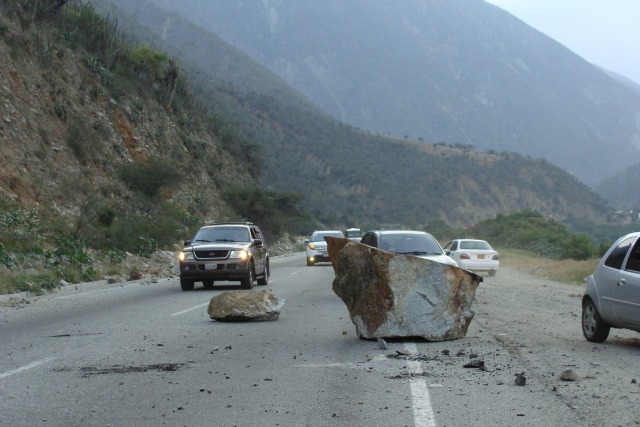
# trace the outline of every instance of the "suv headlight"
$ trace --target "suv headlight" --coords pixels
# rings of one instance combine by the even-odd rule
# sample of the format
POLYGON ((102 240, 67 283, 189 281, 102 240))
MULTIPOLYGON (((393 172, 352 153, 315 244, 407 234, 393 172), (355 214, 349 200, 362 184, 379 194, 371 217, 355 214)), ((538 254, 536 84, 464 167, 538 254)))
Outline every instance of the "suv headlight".
POLYGON ((229 258, 240 259, 247 259, 248 257, 248 252, 245 250, 234 250, 230 252, 229 258))
POLYGON ((314 250, 315 248, 315 244, 309 244, 309 249, 310 249, 314 250))
POLYGON ((195 259, 193 252, 194 251, 181 251, 178 256, 178 259, 181 261, 186 260, 190 260, 195 259))

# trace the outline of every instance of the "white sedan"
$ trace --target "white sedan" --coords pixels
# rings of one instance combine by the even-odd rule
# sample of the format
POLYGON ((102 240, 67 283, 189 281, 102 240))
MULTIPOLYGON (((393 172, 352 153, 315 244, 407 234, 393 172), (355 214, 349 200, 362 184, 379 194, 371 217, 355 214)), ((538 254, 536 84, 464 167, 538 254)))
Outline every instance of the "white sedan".
POLYGON ((488 272, 489 276, 494 276, 499 268, 499 254, 485 240, 467 239, 457 239, 451 241, 444 247, 445 253, 455 260, 460 267, 475 272, 488 272))

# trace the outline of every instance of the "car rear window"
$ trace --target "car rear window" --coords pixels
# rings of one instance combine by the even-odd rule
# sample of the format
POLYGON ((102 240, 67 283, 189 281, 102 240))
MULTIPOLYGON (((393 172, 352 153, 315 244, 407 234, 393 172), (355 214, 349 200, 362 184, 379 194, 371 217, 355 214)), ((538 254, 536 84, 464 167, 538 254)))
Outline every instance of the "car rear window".
POLYGON ((475 250, 492 250, 491 246, 485 241, 461 241, 460 244, 460 249, 475 250))

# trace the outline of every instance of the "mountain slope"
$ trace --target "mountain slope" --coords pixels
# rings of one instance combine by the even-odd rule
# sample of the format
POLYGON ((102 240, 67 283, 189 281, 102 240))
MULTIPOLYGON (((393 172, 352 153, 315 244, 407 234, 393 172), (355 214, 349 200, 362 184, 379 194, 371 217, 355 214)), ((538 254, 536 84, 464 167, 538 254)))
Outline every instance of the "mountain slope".
MULTIPOLYGON (((83 238, 94 247, 117 248, 133 252, 140 242, 168 247, 190 235, 193 229, 207 220, 239 219, 243 217, 224 200, 223 193, 231 184, 257 188, 250 164, 230 150, 218 135, 212 133, 203 115, 199 114, 178 67, 168 58, 148 49, 135 49, 123 42, 112 21, 103 21, 91 8, 70 0, 63 8, 60 3, 48 3, 37 9, 22 1, 4 1, 0 10, 0 173, 0 206, 4 209, 0 228, 7 227, 6 216, 13 214, 7 207, 15 204, 26 211, 40 213, 30 226, 42 233, 35 238, 24 238, 20 245, 41 250, 45 240, 57 234, 71 248, 80 249, 83 238), (155 66, 134 61, 144 54, 157 59, 155 66)), ((3 241, 0 250, 14 242, 3 241)))
POLYGON ((557 43, 503 11, 480 0, 409 0, 391 3, 383 0, 247 0, 230 2, 223 0, 152 0, 156 4, 174 11, 219 35, 268 67, 336 118, 363 129, 438 142, 470 144, 482 149, 513 151, 550 160, 591 185, 618 172, 640 160, 637 115, 640 110, 640 96, 557 43))
POLYGON ((640 210, 640 194, 638 191, 638 184, 640 181, 640 163, 639 163, 628 168, 616 176, 608 178, 598 185, 595 189, 600 194, 614 206, 620 209, 629 209, 640 210))
MULTIPOLYGON (((292 191, 306 195, 305 206, 322 225, 377 225, 388 224, 423 225, 436 219, 455 224, 470 224, 498 213, 522 210, 537 210, 557 220, 581 216, 584 220, 603 221, 607 211, 606 204, 591 191, 565 172, 543 161, 536 161, 512 154, 479 153, 464 147, 455 148, 383 137, 359 132, 334 120, 303 103, 292 102, 289 96, 281 96, 269 89, 272 84, 269 76, 263 88, 259 83, 248 92, 235 85, 226 85, 218 81, 233 78, 223 70, 235 68, 233 50, 213 45, 220 42, 203 31, 197 32, 172 14, 160 15, 144 1, 135 8, 129 2, 124 8, 139 24, 137 30, 157 34, 153 42, 170 50, 185 50, 184 40, 191 40, 190 48, 204 60, 193 57, 199 77, 196 90, 214 112, 239 124, 235 131, 241 139, 261 145, 262 174, 259 180, 264 188, 280 191, 292 191), (229 65, 226 69, 215 64, 215 58, 229 65), (215 54, 221 50, 229 53, 223 56, 215 54)), ((238 52, 237 61, 247 67, 252 65, 238 52)), ((252 70, 253 75, 258 76, 261 72, 252 70)))

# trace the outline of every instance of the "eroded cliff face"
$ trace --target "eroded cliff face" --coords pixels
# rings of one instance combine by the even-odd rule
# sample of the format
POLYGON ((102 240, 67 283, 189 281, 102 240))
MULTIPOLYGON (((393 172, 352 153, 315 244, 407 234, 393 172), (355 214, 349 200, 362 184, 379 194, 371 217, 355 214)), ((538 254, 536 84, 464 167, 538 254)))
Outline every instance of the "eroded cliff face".
POLYGON ((120 204, 134 204, 136 195, 118 173, 122 165, 159 158, 184 170, 197 165, 197 158, 203 151, 219 160, 216 168, 195 170, 189 174, 189 182, 181 180, 163 189, 163 197, 170 202, 180 202, 187 207, 189 199, 204 198, 210 201, 211 216, 225 205, 219 199, 220 182, 248 182, 250 174, 228 155, 214 135, 175 110, 170 103, 159 101, 154 95, 155 87, 120 79, 112 74, 89 53, 80 48, 71 48, 58 40, 61 35, 44 23, 21 24, 6 8, 0 14, 0 194, 17 201, 24 207, 52 208, 62 215, 77 215, 80 205, 90 197, 104 198, 120 204))

